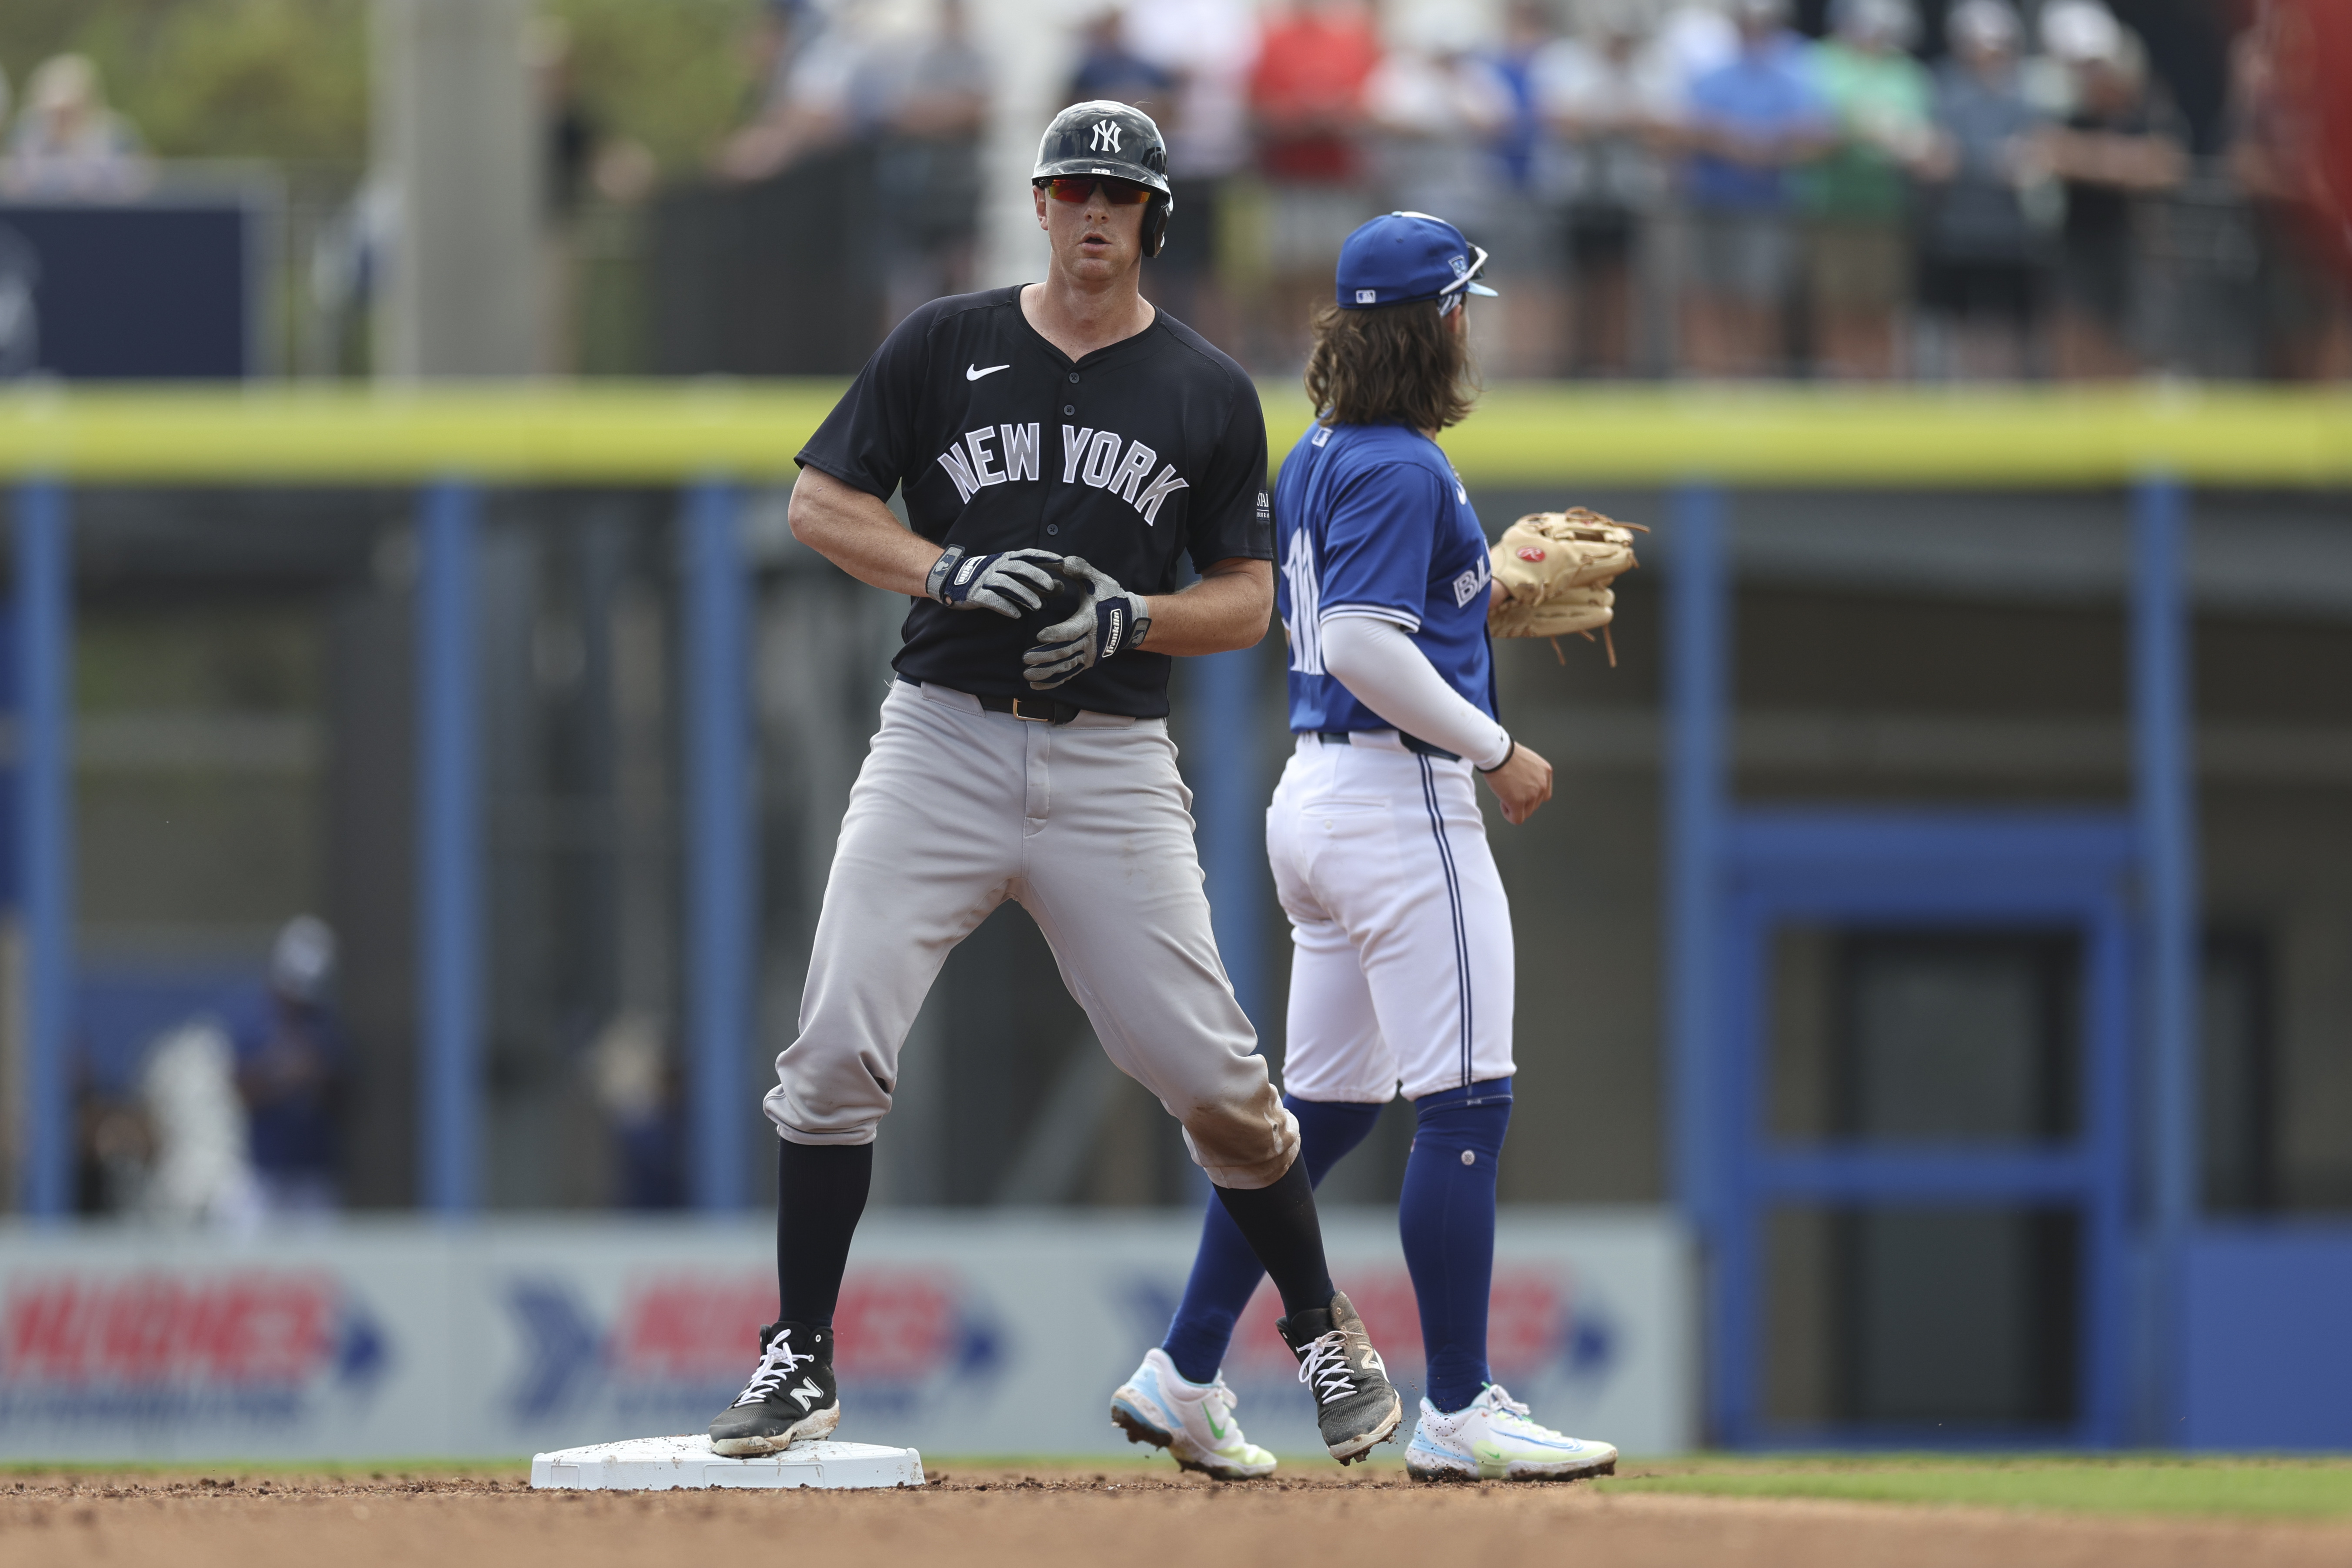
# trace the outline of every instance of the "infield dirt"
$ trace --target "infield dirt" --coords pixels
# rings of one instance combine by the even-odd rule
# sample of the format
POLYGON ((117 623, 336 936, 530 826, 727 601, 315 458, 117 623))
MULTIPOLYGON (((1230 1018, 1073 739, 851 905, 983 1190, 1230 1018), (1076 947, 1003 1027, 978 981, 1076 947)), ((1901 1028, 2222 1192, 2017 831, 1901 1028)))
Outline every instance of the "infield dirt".
POLYGON ((31 1475, 0 1478, 0 1562, 27 1566, 157 1563, 184 1568, 359 1568, 394 1563, 436 1568, 509 1568, 541 1563, 592 1568, 734 1562, 953 1563, 1076 1568, 1138 1563, 1247 1568, 1560 1563, 1577 1567, 1835 1568, 1846 1564, 2101 1568, 2225 1563, 2236 1568, 2352 1563, 2352 1524, 2091 1517, 1968 1508, 1601 1493, 1582 1485, 1423 1487, 1391 1471, 1220 1486, 1156 1469, 983 1468, 953 1465, 919 1492, 615 1493, 532 1492, 520 1473, 446 1479, 31 1475))

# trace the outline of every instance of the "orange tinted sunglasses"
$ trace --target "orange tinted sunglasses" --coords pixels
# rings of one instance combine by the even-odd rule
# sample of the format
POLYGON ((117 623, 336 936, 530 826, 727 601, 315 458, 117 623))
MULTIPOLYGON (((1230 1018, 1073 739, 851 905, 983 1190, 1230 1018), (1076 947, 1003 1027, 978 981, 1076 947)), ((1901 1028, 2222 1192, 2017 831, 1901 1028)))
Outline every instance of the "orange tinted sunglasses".
POLYGON ((1149 187, 1124 180, 1094 177, 1063 176, 1038 182, 1054 200, 1074 205, 1087 203, 1097 186, 1101 187, 1107 204, 1112 205, 1142 205, 1157 194, 1149 187))

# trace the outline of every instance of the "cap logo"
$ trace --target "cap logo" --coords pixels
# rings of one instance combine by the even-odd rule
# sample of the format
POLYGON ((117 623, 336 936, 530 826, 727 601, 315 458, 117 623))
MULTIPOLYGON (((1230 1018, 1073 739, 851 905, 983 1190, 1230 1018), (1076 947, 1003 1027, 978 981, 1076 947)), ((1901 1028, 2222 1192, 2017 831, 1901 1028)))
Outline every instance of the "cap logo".
POLYGON ((1454 276, 1459 279, 1465 274, 1467 269, 1467 258, 1460 254, 1448 258, 1449 265, 1454 276))
POLYGON ((1375 289, 1360 289, 1355 291, 1355 302, 1359 304, 1372 304, 1377 302, 1378 294, 1375 289))
POLYGON ((1516 553, 1520 560, 1530 562, 1542 562, 1546 557, 1546 552, 1542 548, 1534 546, 1521 546, 1517 549, 1516 553))
POLYGON ((1120 153, 1120 129, 1117 122, 1108 120, 1097 121, 1094 127, 1090 151, 1120 153))

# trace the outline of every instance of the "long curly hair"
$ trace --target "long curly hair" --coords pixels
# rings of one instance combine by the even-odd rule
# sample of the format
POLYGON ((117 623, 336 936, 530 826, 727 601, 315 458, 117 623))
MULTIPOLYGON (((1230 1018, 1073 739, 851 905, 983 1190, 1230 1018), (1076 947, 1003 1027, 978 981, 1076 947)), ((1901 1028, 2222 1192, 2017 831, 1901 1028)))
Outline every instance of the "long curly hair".
POLYGON ((1466 335, 1440 315, 1438 302, 1430 300, 1345 310, 1328 299, 1318 304, 1312 322, 1313 342, 1305 374, 1305 388, 1320 419, 1328 423, 1396 424, 1433 432, 1457 425, 1470 413, 1478 389, 1466 335))

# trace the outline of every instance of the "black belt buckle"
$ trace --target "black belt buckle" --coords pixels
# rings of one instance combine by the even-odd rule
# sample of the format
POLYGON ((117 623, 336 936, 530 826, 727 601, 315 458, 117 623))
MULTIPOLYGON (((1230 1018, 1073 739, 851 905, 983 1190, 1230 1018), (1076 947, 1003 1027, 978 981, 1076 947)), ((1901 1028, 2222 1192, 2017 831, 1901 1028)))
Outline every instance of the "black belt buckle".
POLYGON ((1009 714, 1020 721, 1057 726, 1071 723, 1084 710, 1075 705, 1041 697, 1018 697, 1003 698, 989 697, 980 699, 983 710, 1009 714))

